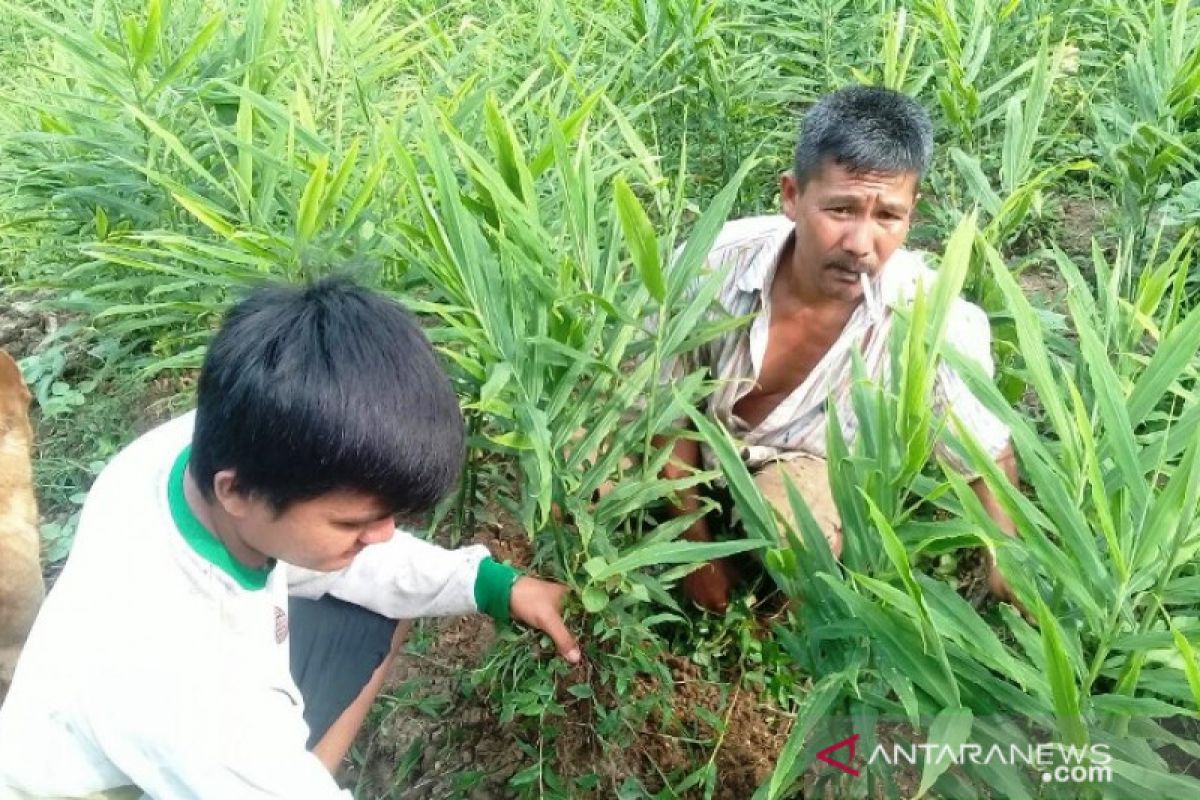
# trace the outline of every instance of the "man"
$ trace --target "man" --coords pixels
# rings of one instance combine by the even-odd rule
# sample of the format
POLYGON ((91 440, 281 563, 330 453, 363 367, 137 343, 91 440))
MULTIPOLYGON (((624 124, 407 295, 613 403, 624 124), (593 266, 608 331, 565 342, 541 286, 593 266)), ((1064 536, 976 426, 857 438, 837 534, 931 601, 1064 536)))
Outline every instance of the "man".
MULTIPOLYGON (((793 170, 780 178, 783 215, 728 222, 708 256, 707 267, 727 274, 718 300, 732 316, 755 315, 751 324, 710 343, 673 365, 677 375, 703 366, 722 383, 709 400, 707 412, 743 444, 743 456, 770 503, 791 517, 783 486, 786 474, 802 489, 836 556, 841 550, 840 526, 829 488, 825 463, 826 403, 835 404, 847 438, 854 436, 855 420, 850 401, 852 351, 860 349, 870 374, 883 377, 895 308, 911 298, 919 279, 928 289, 936 278, 917 254, 902 249, 932 150, 932 128, 927 114, 913 99, 884 88, 853 86, 825 96, 804 117, 793 170)), ((941 416, 952 409, 1015 484, 1018 475, 1006 427, 982 406, 948 365, 939 365, 932 400, 941 416)), ((977 307, 959 299, 949 312, 947 338, 991 373, 990 330, 986 315, 977 307)), ((728 561, 717 561, 689 574, 683 585, 688 596, 710 610, 723 611, 736 576, 728 561)), ((702 465, 715 468, 711 455, 694 440, 679 439, 664 477, 683 477, 702 465)), ((972 488, 1006 534, 1016 530, 984 483, 942 442, 938 452, 952 467, 973 477, 972 488)), ((681 491, 676 515, 699 508, 695 489, 681 491)), ((684 534, 687 539, 706 542, 711 536, 703 517, 684 534)), ((992 563, 988 583, 998 595, 1007 596, 1007 585, 992 563)))
POLYGON ((119 454, 98 477, 84 505, 72 554, 34 625, 0 718, 0 796, 80 796, 130 785, 153 798, 346 798, 333 776, 379 689, 399 640, 398 619, 483 611, 502 621, 510 616, 547 632, 565 659, 579 661, 579 649, 559 616, 566 587, 518 574, 477 546, 450 552, 395 529, 395 516, 421 516, 453 487, 462 466, 465 435, 456 397, 420 327, 399 304, 337 279, 308 287, 262 289, 232 309, 210 347, 199 379, 197 411, 152 430, 119 454))

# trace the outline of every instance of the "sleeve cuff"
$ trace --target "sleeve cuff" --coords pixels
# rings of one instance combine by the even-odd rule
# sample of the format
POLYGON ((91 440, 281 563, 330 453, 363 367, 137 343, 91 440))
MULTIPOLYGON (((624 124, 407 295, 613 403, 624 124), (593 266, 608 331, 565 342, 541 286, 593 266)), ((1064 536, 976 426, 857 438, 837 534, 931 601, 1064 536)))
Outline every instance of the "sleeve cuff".
POLYGON ((499 625, 508 623, 510 616, 510 605, 512 589, 521 572, 510 565, 498 562, 487 556, 480 562, 474 586, 474 598, 479 611, 488 615, 499 625))

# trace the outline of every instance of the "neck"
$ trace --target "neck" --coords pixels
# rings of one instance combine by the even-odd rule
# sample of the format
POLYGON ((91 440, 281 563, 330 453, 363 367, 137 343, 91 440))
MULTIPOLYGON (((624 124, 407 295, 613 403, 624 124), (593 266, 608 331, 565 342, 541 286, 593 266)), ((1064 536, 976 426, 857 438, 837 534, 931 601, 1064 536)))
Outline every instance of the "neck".
POLYGON ((254 568, 261 568, 267 564, 268 558, 247 544, 238 532, 237 521, 218 503, 207 500, 199 489, 189 468, 185 471, 183 484, 185 501, 198 520, 225 546, 234 559, 246 566, 254 568))

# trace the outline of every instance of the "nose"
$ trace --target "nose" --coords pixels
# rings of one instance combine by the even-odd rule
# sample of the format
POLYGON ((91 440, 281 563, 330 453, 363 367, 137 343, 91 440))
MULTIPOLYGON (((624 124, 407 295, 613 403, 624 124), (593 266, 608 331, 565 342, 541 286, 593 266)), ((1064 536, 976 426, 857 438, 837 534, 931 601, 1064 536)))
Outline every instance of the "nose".
POLYGON ((370 525, 358 539, 364 545, 370 545, 382 543, 391 539, 395 531, 394 521, 389 517, 370 525))
POLYGON ((841 246, 844 251, 857 259, 864 259, 870 254, 871 246, 870 234, 867 225, 859 222, 852 222, 847 228, 842 239, 841 246))

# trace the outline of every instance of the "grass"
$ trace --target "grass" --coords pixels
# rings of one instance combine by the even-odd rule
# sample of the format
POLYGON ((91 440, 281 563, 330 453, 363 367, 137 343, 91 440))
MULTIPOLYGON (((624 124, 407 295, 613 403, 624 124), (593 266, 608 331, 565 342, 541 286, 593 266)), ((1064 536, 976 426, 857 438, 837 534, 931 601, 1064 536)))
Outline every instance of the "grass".
MULTIPOLYGON (((1029 776, 966 768, 895 778, 878 769, 846 785, 812 768, 814 745, 830 720, 901 719, 925 735, 1007 741, 1018 735, 1000 717, 1040 719, 1052 735, 1113 745, 1115 781, 1095 796, 1195 796, 1179 767, 1198 755, 1196 516, 1197 222, 1200 218, 1200 13, 1189 2, 879 1, 513 0, 463 2, 83 0, 0 4, 14 22, 0 34, 0 173, 0 281, 38 295, 66 324, 22 363, 39 396, 39 479, 50 557, 66 552, 80 496, 98 465, 146 423, 142 399, 152 390, 165 411, 187 405, 187 380, 222 309, 250 284, 349 270, 422 313, 460 391, 470 430, 471 457, 460 492, 443 511, 446 538, 466 541, 492 516, 528 542, 531 566, 575 587, 591 672, 581 677, 544 658, 536 636, 505 634, 464 684, 501 723, 520 764, 505 789, 521 796, 786 796, 790 794, 977 796, 1043 796, 1029 776), (831 438, 830 451, 844 453, 834 486, 850 534, 839 566, 804 525, 791 546, 766 553, 769 576, 720 621, 682 607, 673 588, 685 571, 717 552, 764 547, 761 537, 704 547, 677 541, 682 524, 655 525, 653 509, 679 485, 657 479, 651 442, 706 395, 701 375, 661 391, 657 365, 724 329, 704 314, 714 283, 693 292, 705 247, 727 217, 774 211, 777 174, 787 168, 798 113, 825 90, 860 79, 914 93, 935 114, 937 154, 913 237, 941 257, 943 275, 992 316, 998 381, 969 377, 1013 429, 1028 492, 998 491, 1024 534, 1020 545, 999 539, 960 482, 926 461, 918 442, 932 423, 920 398, 936 355, 963 367, 937 337, 938 302, 912 311, 901 384, 859 389, 856 406, 882 426, 852 446, 831 438), (979 543, 995 547, 1036 627, 1005 607, 969 605, 944 581, 979 543), (738 774, 734 742, 752 735, 740 709, 748 696, 788 727, 774 733, 766 771, 738 774), (1045 308, 1025 301, 1022 273, 1052 275, 1062 290, 1045 308), (717 688, 694 714, 669 691, 684 675, 717 688), (794 604, 770 617, 762 598, 776 585, 794 604), (619 473, 622 488, 591 510, 593 490, 619 473), (623 468, 622 452, 642 452, 646 468, 623 468), (670 271, 661 266, 683 240, 691 244, 670 271)), ((730 481, 751 534, 774 526, 746 481, 730 481)), ((464 771, 451 796, 477 791, 478 775, 464 771)), ((404 787, 365 783, 358 796, 388 796, 404 787)))

